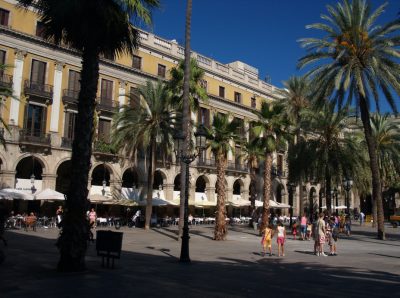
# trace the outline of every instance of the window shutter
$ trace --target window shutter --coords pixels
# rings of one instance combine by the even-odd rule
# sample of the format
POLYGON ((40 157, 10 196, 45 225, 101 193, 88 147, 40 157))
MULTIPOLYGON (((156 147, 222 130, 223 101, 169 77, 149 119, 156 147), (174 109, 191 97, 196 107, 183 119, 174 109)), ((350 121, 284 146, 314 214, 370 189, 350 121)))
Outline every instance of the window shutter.
POLYGON ((7 26, 8 28, 9 12, 9 11, 1 9, 0 10, 0 24, 4 26, 7 26))
POLYGON ((69 124, 70 116, 70 112, 66 112, 65 115, 64 131, 64 136, 65 138, 69 138, 69 124))
POLYGON ((76 71, 70 70, 69 73, 69 81, 68 88, 69 90, 78 92, 80 89, 80 73, 76 71))
MULTIPOLYGON (((133 99, 139 101, 140 103, 140 94, 137 90, 136 88, 132 87, 130 88, 130 92, 136 96, 137 97, 132 96, 133 99)), ((129 100, 129 106, 134 107, 138 107, 138 104, 135 102, 131 100, 129 100)))
POLYGON ((219 89, 219 96, 221 97, 225 97, 225 88, 220 86, 219 89))
POLYGON ((43 107, 42 110, 42 117, 40 133, 42 134, 46 134, 46 130, 47 116, 47 107, 43 107))
POLYGON ((28 119, 29 103, 26 103, 24 109, 24 114, 23 127, 24 129, 28 129, 27 125, 28 119))
POLYGON ((105 99, 112 100, 112 83, 114 82, 107 80, 103 79, 102 82, 102 87, 101 98, 105 99))
POLYGON ((39 61, 34 60, 32 61, 31 76, 31 83, 37 83, 38 79, 39 63, 39 61))
POLYGON ((46 63, 42 62, 39 62, 38 77, 38 84, 43 85, 44 85, 45 81, 45 73, 46 63))
POLYGON ((206 109, 205 114, 205 126, 209 128, 210 128, 210 110, 208 109, 206 109))
POLYGON ((5 56, 6 52, 4 51, 0 51, 0 63, 5 64, 5 56))
POLYGON ((141 67, 141 57, 133 56, 132 59, 132 67, 138 69, 142 68, 141 67))

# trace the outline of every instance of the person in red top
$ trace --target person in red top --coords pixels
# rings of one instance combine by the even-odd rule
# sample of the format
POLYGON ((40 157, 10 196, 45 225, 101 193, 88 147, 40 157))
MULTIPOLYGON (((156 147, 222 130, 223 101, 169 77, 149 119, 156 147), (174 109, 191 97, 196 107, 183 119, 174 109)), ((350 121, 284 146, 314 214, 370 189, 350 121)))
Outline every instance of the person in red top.
POLYGON ((303 240, 304 241, 306 236, 307 222, 307 215, 308 214, 304 213, 302 218, 301 219, 301 240, 303 240))

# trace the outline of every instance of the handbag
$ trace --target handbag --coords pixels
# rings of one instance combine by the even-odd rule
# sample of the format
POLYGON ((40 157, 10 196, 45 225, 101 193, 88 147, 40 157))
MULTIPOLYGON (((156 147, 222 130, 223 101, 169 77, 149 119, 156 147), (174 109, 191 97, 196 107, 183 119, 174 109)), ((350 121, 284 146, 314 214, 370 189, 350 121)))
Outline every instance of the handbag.
POLYGON ((266 242, 266 238, 265 235, 262 239, 261 243, 263 246, 266 242))

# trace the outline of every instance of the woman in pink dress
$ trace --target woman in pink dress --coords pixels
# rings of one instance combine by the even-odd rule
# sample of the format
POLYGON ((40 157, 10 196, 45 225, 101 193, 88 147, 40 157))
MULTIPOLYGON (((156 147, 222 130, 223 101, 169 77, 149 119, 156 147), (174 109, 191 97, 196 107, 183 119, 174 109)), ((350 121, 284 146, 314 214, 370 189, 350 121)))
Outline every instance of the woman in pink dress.
POLYGON ((92 208, 90 213, 89 214, 90 223, 92 228, 96 226, 97 215, 95 211, 94 212, 94 208, 92 208), (92 224, 93 222, 93 226, 92 224))

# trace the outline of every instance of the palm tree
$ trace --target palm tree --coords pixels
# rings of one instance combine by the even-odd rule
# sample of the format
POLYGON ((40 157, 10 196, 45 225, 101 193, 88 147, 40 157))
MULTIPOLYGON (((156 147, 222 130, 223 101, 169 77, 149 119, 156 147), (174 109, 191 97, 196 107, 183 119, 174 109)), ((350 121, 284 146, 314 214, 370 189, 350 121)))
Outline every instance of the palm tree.
POLYGON ((93 118, 95 107, 95 100, 98 87, 99 71, 99 58, 101 54, 110 55, 117 55, 132 54, 139 44, 139 30, 133 26, 131 22, 143 23, 148 26, 152 26, 152 12, 162 6, 159 0, 90 0, 84 1, 66 0, 62 1, 54 0, 18 0, 18 5, 22 8, 35 11, 45 27, 44 34, 45 38, 52 40, 57 44, 63 44, 74 48, 82 52, 81 88, 78 97, 78 115, 76 121, 71 162, 72 168, 70 183, 67 194, 66 207, 67 211, 61 224, 61 231, 56 245, 60 250, 60 260, 58 264, 58 270, 67 272, 82 271, 86 269, 85 261, 88 239, 90 235, 89 225, 86 217, 88 189, 87 190, 91 153, 93 129, 93 118))
POLYGON ((250 207, 250 211, 255 208, 255 197, 256 189, 255 191, 256 181, 256 169, 259 168, 261 156, 262 152, 256 139, 252 140, 238 143, 241 145, 241 154, 237 158, 243 157, 250 171, 250 189, 251 195, 250 200, 251 204, 250 207))
POLYGON ((291 135, 284 130, 292 123, 287 119, 283 118, 285 106, 279 103, 273 104, 263 101, 261 105, 260 111, 252 111, 259 119, 255 121, 249 121, 252 126, 252 131, 258 138, 255 140, 264 152, 265 165, 264 184, 264 198, 262 219, 262 223, 260 227, 260 232, 268 223, 269 207, 269 203, 271 188, 271 172, 273 152, 277 150, 279 146, 286 147, 286 141, 291 140, 291 135), (264 137, 258 137, 262 134, 264 137))
POLYGON ((129 160, 138 150, 142 149, 149 153, 150 157, 148 175, 148 184, 146 214, 145 230, 150 229, 150 222, 152 207, 153 188, 155 168, 155 155, 157 148, 167 156, 172 153, 173 137, 177 128, 181 124, 176 117, 176 111, 170 107, 167 98, 167 88, 163 85, 163 81, 160 78, 154 86, 151 81, 147 81, 145 86, 139 86, 136 90, 142 97, 144 103, 140 103, 140 96, 133 93, 130 94, 130 101, 134 104, 121 107, 119 112, 114 114, 114 118, 112 142, 114 146, 120 147, 129 160))
MULTIPOLYGON (((196 59, 189 59, 189 77, 188 81, 189 86, 189 90, 187 102, 188 106, 187 116, 187 120, 183 121, 188 126, 186 128, 190 136, 190 118, 191 112, 198 110, 200 99, 208 105, 208 94, 205 89, 200 87, 200 83, 205 73, 202 69, 198 67, 196 59)), ((168 84, 169 88, 169 96, 171 103, 178 111, 182 111, 184 105, 184 101, 183 97, 184 93, 183 91, 185 83, 184 79, 185 75, 185 71, 187 68, 185 59, 181 59, 178 64, 178 67, 171 68, 170 73, 170 80, 168 84)), ((181 208, 179 225, 178 240, 179 241, 182 234, 182 230, 184 223, 184 217, 185 179, 186 171, 181 171, 181 190, 180 197, 182 198, 181 203, 181 208)), ((185 138, 190 140, 186 144, 187 152, 190 152, 190 141, 193 138, 185 138)), ((181 162, 181 169, 184 169, 187 165, 181 162)), ((190 49, 188 51, 190 54, 190 49)))
POLYGON ((207 130, 208 136, 207 148, 211 148, 211 151, 214 155, 217 167, 217 208, 215 224, 214 240, 225 241, 228 232, 225 217, 226 213, 225 200, 225 168, 228 157, 228 153, 231 152, 235 155, 235 150, 230 144, 230 140, 238 141, 240 137, 238 133, 242 123, 241 121, 229 121, 230 114, 223 116, 221 116, 216 113, 212 123, 213 129, 205 128, 207 130))
POLYGON ((381 115, 378 111, 371 117, 371 126, 376 148, 380 178, 383 186, 388 186, 396 182, 398 179, 400 171, 400 127, 394 122, 395 118, 388 113, 381 115))
MULTIPOLYGON (((312 89, 308 76, 297 76, 293 75, 293 77, 289 77, 288 81, 283 81, 284 88, 275 90, 275 93, 280 97, 279 102, 286 106, 285 115, 293 124, 292 129, 296 137, 296 141, 297 143, 301 141, 301 128, 299 125, 301 122, 301 112, 308 107, 311 100, 312 89)), ((299 179, 299 188, 300 206, 299 204, 300 214, 304 213, 303 189, 303 182, 304 176, 303 179, 299 179)), ((293 209, 290 209, 291 213, 293 213, 293 209)))
POLYGON ((362 168, 368 166, 368 159, 362 145, 363 136, 360 136, 360 132, 354 129, 358 127, 356 121, 351 117, 356 110, 346 106, 340 109, 335 114, 335 107, 326 103, 322 109, 318 110, 311 109, 303 110, 302 114, 303 120, 301 124, 308 139, 307 142, 302 142, 297 144, 289 149, 289 181, 294 182, 298 182, 300 175, 319 181, 324 181, 328 214, 331 215, 331 194, 332 184, 339 185, 341 181, 342 174, 348 177, 352 176, 359 180, 360 173, 362 168))
POLYGON ((371 100, 374 100, 379 111, 379 98, 378 87, 382 90, 384 96, 394 112, 398 112, 392 90, 400 96, 400 67, 396 60, 400 55, 400 39, 395 33, 399 28, 397 19, 382 26, 374 26, 375 21, 389 3, 382 4, 376 11, 371 12, 371 2, 353 0, 351 4, 349 0, 344 0, 342 5, 327 6, 330 16, 322 15, 322 17, 333 25, 317 23, 306 27, 319 29, 329 33, 324 39, 312 38, 301 39, 303 47, 307 47, 310 52, 299 59, 298 70, 314 62, 319 64, 307 74, 313 76, 312 82, 315 88, 315 99, 320 107, 327 98, 341 107, 344 102, 350 104, 354 101, 360 112, 369 153, 373 190, 373 199, 377 206, 378 238, 385 239, 384 230, 384 222, 382 198, 380 192, 379 168, 370 121, 369 112, 371 100), (321 63, 325 59, 329 60, 325 64, 321 63))
MULTIPOLYGON (((11 86, 11 84, 9 85, 6 83, 12 83, 6 81, 5 72, 6 74, 7 69, 12 67, 11 65, 1 64, 0 62, 0 98, 5 99, 10 98, 8 97, 15 99, 15 100, 19 100, 17 97, 13 96, 13 92, 14 92, 11 86)), ((0 118, 0 122, 8 133, 11 134, 11 132, 7 124, 1 116, 0 118)), ((5 150, 6 148, 4 136, 4 133, 3 133, 1 134, 0 135, 0 143, 3 147, 5 150)), ((1 99, 0 103, 0 107, 6 109, 5 101, 1 99)))

